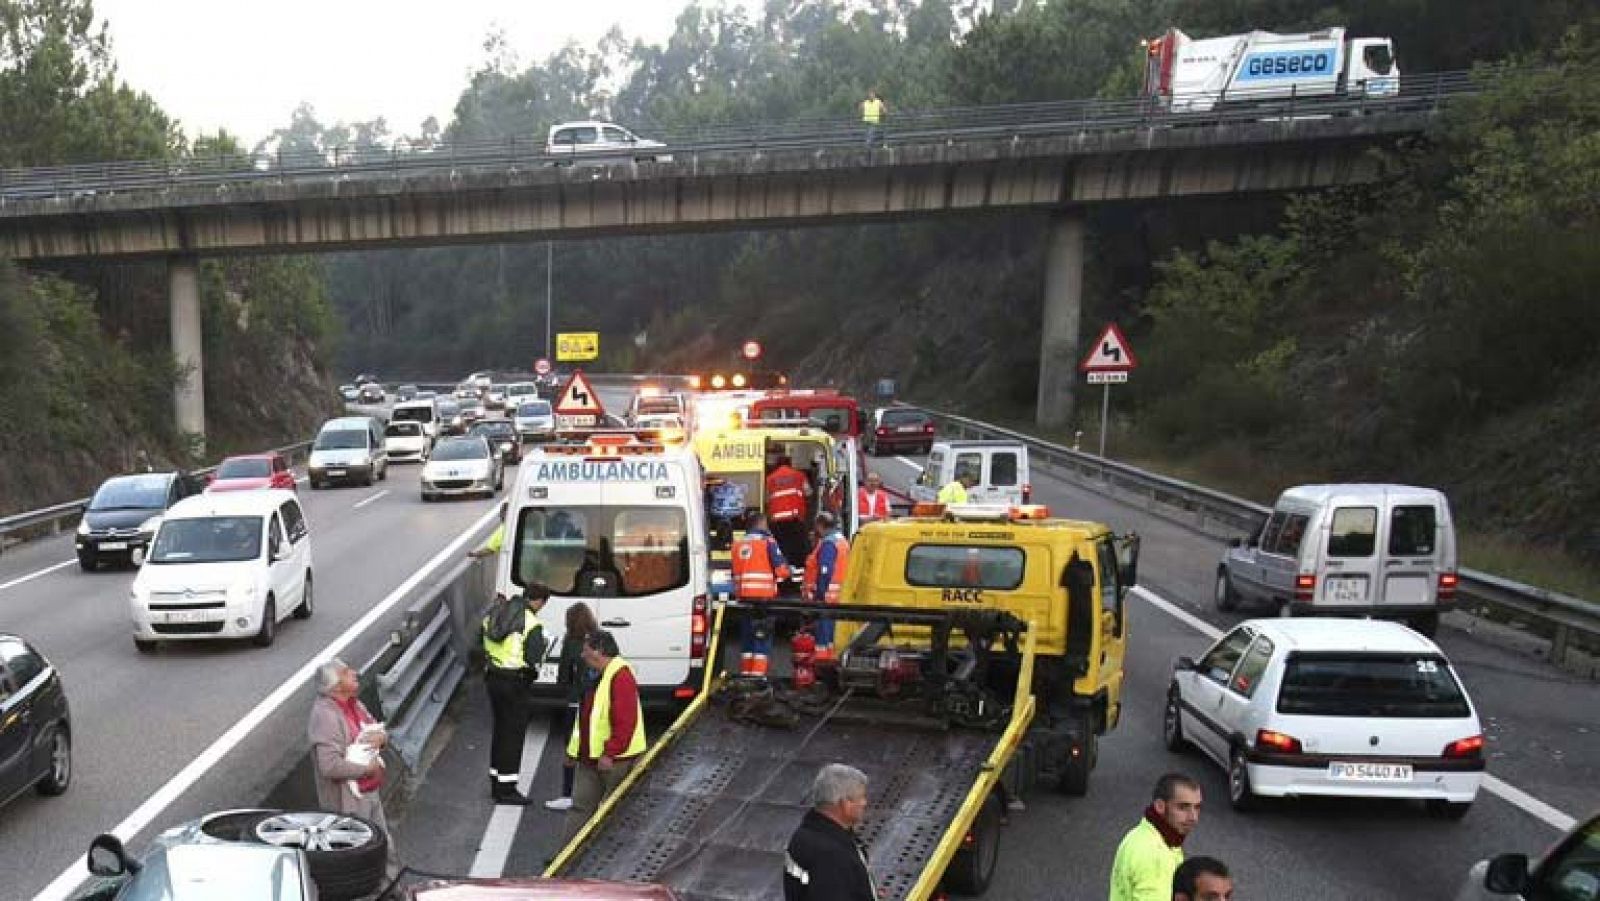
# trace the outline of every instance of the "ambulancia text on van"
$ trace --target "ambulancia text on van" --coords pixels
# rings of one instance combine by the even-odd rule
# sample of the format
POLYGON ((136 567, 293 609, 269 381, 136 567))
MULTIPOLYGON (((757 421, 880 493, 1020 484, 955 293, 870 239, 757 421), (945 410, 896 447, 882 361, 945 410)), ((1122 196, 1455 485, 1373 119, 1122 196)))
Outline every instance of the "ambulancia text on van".
POLYGON ((625 658, 633 665, 646 705, 692 698, 703 677, 708 637, 708 561, 700 463, 689 449, 642 442, 630 432, 597 432, 580 444, 554 444, 535 448, 523 459, 510 503, 504 544, 497 563, 497 589, 508 596, 538 582, 547 585, 553 594, 541 617, 552 643, 532 692, 536 703, 556 705, 567 701, 567 687, 556 684, 557 661, 568 606, 587 603, 603 628, 612 631, 625 658))

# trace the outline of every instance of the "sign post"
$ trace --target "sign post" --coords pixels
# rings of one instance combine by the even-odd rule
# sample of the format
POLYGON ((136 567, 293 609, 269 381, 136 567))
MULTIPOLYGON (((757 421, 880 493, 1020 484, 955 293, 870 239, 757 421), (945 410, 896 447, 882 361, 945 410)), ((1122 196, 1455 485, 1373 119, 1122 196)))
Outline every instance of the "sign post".
POLYGON ((1126 338, 1116 323, 1110 323, 1079 366, 1080 371, 1084 372, 1090 385, 1099 384, 1103 386, 1099 442, 1099 456, 1105 458, 1109 415, 1110 385, 1115 384, 1126 384, 1131 371, 1137 367, 1138 363, 1126 338))

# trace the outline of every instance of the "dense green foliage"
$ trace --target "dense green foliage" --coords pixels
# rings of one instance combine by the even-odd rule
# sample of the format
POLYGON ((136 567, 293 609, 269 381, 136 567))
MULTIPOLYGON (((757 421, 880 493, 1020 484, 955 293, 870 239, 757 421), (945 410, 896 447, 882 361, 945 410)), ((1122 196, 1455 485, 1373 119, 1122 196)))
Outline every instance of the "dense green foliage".
MULTIPOLYGON (((142 454, 155 464, 197 465, 193 443, 173 430, 172 390, 176 373, 170 349, 165 273, 162 264, 71 264, 27 270, 0 260, 0 416, 8 425, 0 434, 0 513, 31 508, 85 494, 107 474, 132 467, 142 454)), ((185 137, 150 97, 118 81, 109 43, 86 0, 0 0, 0 167, 208 154, 238 149, 228 135, 185 137)), ((203 286, 209 448, 206 455, 285 444, 304 436, 335 401, 326 373, 334 325, 320 262, 285 258, 205 263, 203 286)))

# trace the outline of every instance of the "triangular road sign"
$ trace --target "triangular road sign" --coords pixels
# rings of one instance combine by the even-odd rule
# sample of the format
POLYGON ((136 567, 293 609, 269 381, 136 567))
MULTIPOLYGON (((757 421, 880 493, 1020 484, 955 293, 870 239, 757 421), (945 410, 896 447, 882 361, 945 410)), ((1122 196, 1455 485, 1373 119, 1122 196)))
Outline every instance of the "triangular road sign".
POLYGON ((1081 372, 1126 372, 1135 369, 1138 363, 1125 336, 1115 323, 1110 323, 1090 350, 1079 366, 1081 372))
POLYGON ((599 397, 581 371, 575 370, 561 391, 554 409, 555 414, 566 416, 592 416, 597 418, 604 415, 604 409, 599 397))

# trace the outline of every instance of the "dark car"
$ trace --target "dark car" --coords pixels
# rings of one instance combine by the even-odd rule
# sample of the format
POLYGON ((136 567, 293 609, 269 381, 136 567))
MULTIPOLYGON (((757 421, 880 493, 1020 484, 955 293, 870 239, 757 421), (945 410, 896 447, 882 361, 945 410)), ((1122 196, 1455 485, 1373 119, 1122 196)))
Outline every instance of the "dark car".
POLYGON ((0 806, 32 787, 46 796, 60 795, 67 790, 72 775, 70 714, 60 675, 44 657, 20 638, 0 632, 0 806))
POLYGON ((460 404, 454 397, 441 396, 435 399, 437 429, 440 436, 457 436, 465 434, 467 422, 460 404))
POLYGON ((75 543, 78 560, 83 571, 92 572, 105 561, 140 565, 160 523, 160 518, 172 504, 199 491, 200 486, 190 477, 180 472, 164 472, 113 477, 102 484, 92 497, 78 528, 75 543))
POLYGON ((469 429, 468 435, 483 437, 499 455, 505 464, 519 464, 522 454, 521 442, 512 421, 503 419, 480 421, 469 429))
POLYGON ((876 410, 870 426, 863 437, 863 449, 875 456, 897 452, 929 453, 935 438, 936 426, 930 415, 924 411, 910 408, 889 407, 876 410))

